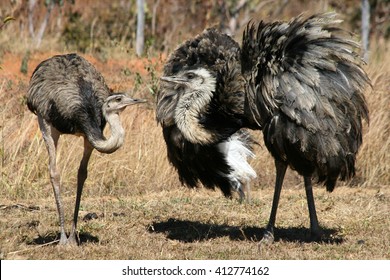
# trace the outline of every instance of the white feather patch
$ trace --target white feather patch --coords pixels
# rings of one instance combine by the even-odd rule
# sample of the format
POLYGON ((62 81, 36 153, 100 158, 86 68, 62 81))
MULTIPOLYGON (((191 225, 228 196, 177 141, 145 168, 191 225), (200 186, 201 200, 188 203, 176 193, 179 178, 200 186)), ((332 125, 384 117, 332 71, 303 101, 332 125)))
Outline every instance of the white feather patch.
POLYGON ((218 147, 222 153, 224 153, 227 161, 232 170, 228 177, 231 181, 235 182, 239 181, 241 183, 247 182, 257 177, 256 173, 253 169, 248 162, 248 158, 255 158, 253 152, 246 147, 245 144, 238 134, 234 134, 226 141, 219 144, 218 143, 218 147))

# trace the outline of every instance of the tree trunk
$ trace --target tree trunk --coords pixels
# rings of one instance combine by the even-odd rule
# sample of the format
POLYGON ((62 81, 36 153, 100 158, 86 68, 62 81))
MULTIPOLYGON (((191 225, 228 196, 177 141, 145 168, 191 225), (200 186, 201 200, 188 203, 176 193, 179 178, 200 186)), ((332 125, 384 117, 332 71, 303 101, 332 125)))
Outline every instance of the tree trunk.
POLYGON ((42 22, 39 30, 37 34, 35 40, 37 49, 39 47, 42 41, 43 36, 49 20, 51 12, 54 6, 54 2, 52 1, 48 4, 47 9, 45 16, 45 17, 42 22))
POLYGON ((54 1, 50 1, 47 5, 47 8, 45 16, 42 22, 38 31, 37 33, 35 29, 34 28, 34 12, 37 1, 38 0, 29 0, 28 3, 28 22, 29 32, 32 39, 35 44, 35 47, 39 47, 42 41, 43 36, 47 26, 48 22, 49 21, 51 12, 55 4, 54 1))
POLYGON ((152 21, 152 35, 155 36, 156 28, 157 9, 159 5, 160 1, 161 0, 156 0, 153 6, 152 21))
POLYGON ((28 5, 28 24, 30 36, 34 39, 35 35, 33 19, 33 15, 35 7, 37 0, 29 0, 28 5))
POLYGON ((136 55, 141 56, 143 52, 144 46, 144 27, 145 23, 144 8, 144 0, 137 0, 137 23, 136 42, 136 55))
POLYGON ((363 0, 361 1, 362 19, 362 41, 363 59, 367 62, 368 62, 369 56, 369 43, 370 23, 370 5, 368 0, 363 0))

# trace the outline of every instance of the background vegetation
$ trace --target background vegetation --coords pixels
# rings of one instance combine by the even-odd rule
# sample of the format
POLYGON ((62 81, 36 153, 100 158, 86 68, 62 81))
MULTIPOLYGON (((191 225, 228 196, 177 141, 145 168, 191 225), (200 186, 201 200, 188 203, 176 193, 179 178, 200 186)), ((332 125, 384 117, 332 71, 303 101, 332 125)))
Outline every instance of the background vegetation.
MULTIPOLYGON (((360 1, 313 1, 295 0, 201 1, 145 0, 145 49, 143 57, 137 57, 134 52, 136 21, 136 1, 115 0, 111 1, 36 1, 33 10, 29 4, 34 1, 0 0, 0 17, 2 21, 11 15, 15 20, 5 23, 0 32, 0 259, 268 259, 390 259, 390 253, 390 102, 389 1, 371 1, 370 59, 365 68, 371 79, 373 87, 367 90, 366 96, 370 111, 370 125, 364 128, 364 141, 357 160, 357 175, 351 182, 341 182, 331 195, 319 186, 314 189, 320 222, 326 230, 327 239, 320 243, 308 243, 308 214, 302 179, 295 173, 289 170, 283 190, 277 222, 279 240, 268 248, 259 248, 257 243, 267 222, 271 204, 274 180, 273 160, 263 144, 261 132, 252 132, 261 144, 256 147, 256 158, 252 163, 259 175, 252 185, 251 203, 240 204, 236 199, 226 200, 219 191, 191 190, 180 185, 176 174, 167 161, 165 145, 154 115, 154 97, 162 67, 167 55, 182 41, 200 32, 207 26, 216 26, 240 41, 242 28, 249 19, 286 20, 303 12, 310 13, 336 10, 344 20, 343 27, 360 35, 360 1), (107 155, 94 152, 89 167, 89 175, 81 201, 80 226, 81 246, 77 248, 61 248, 46 244, 55 240, 58 234, 58 219, 47 168, 47 153, 38 128, 36 116, 27 110, 25 96, 31 74, 39 62, 57 53, 78 52, 94 64, 114 90, 125 91, 134 96, 149 99, 148 105, 129 108, 121 115, 127 135, 124 146, 114 154, 107 155), (46 17, 47 23, 40 41, 39 34, 46 17)), ((67 222, 71 220, 74 202, 77 169, 83 146, 81 138, 63 136, 60 140, 58 160, 61 173, 62 192, 66 207, 67 222)))

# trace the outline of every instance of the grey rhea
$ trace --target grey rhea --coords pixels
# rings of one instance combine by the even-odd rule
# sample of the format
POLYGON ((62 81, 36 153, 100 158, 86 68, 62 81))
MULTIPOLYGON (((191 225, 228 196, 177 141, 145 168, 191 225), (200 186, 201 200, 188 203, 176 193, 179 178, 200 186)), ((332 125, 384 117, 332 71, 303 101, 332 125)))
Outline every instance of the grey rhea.
POLYGON ((50 179, 54 192, 60 223, 60 239, 59 244, 77 244, 77 222, 83 185, 87 177, 87 167, 93 148, 103 153, 112 153, 122 146, 124 137, 124 130, 120 121, 119 115, 128 105, 144 102, 144 100, 131 98, 124 94, 111 92, 107 86, 102 75, 88 61, 76 54, 56 55, 40 63, 32 74, 27 95, 27 104, 29 109, 37 115, 40 129, 49 154, 49 165, 50 179), (56 155, 58 141, 61 134, 68 134, 81 135, 84 139, 84 153, 78 170, 77 181, 77 190, 72 229, 69 238, 66 237, 64 211, 60 191, 60 175, 57 168, 56 155), (106 139, 102 133, 107 121, 110 126, 111 135, 106 139))
MULTIPOLYGON (((312 180, 325 184, 328 191, 333 191, 337 180, 345 180, 354 176, 356 155, 362 142, 362 119, 368 120, 368 110, 363 91, 371 84, 363 68, 358 52, 359 47, 350 34, 337 26, 339 22, 333 12, 306 17, 300 16, 288 22, 249 22, 243 34, 241 47, 232 38, 213 29, 207 29, 201 34, 181 44, 169 57, 165 65, 157 103, 157 120, 162 126, 168 152, 168 159, 178 171, 181 180, 189 186, 195 186, 199 180, 207 186, 219 186, 226 195, 233 184, 230 180, 219 180, 220 174, 232 174, 232 168, 227 160, 228 154, 220 152, 219 146, 247 128, 262 130, 265 145, 275 159, 276 175, 274 195, 270 217, 262 241, 271 243, 274 239, 274 229, 280 194, 286 170, 289 166, 303 176, 309 212, 311 233, 314 239, 322 238, 322 232, 317 219, 312 188, 312 180)), ((246 176, 249 180, 255 176, 246 176)))

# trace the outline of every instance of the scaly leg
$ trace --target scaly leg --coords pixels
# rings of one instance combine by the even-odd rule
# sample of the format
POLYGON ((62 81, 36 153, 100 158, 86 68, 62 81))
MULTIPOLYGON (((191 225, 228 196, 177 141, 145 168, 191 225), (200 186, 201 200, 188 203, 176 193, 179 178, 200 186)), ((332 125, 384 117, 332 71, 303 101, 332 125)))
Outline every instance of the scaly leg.
POLYGON ((57 209, 59 215, 60 229, 60 239, 59 244, 63 245, 67 243, 67 239, 64 226, 65 222, 63 205, 60 193, 60 176, 56 164, 56 153, 58 141, 61 133, 57 130, 39 115, 38 116, 38 120, 40 128, 49 156, 49 164, 50 180, 53 188, 57 209))
POLYGON ((276 173, 276 177, 274 194, 271 212, 268 224, 265 232, 261 241, 259 242, 264 243, 272 243, 274 240, 274 229, 276 218, 276 216, 279 200, 282 187, 285 174, 286 173, 287 165, 286 163, 275 160, 276 173))
POLYGON ((240 181, 238 181, 238 179, 232 188, 234 191, 238 192, 239 196, 239 202, 242 203, 246 201, 249 205, 250 201, 250 179, 245 180, 245 184, 244 184, 240 181))
POLYGON ((246 200, 249 205, 251 202, 251 181, 252 180, 248 179, 247 178, 245 186, 246 196, 246 200))
POLYGON ((310 224, 311 234, 314 239, 321 239, 322 235, 322 231, 319 225, 317 217, 316 212, 313 194, 311 179, 311 177, 304 177, 304 181, 307 200, 310 219, 310 224))
POLYGON ((93 150, 94 149, 88 141, 88 140, 84 139, 84 151, 82 160, 81 160, 78 172, 77 183, 77 192, 76 199, 72 229, 68 241, 73 244, 77 244, 77 240, 76 236, 77 226, 78 215, 80 204, 83 187, 88 174, 88 163, 93 150))

